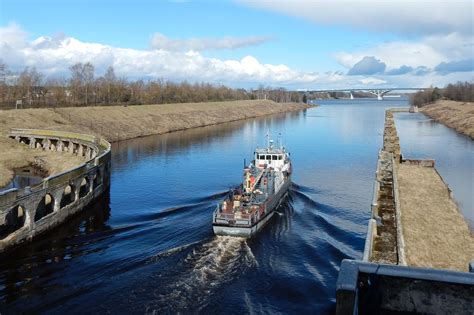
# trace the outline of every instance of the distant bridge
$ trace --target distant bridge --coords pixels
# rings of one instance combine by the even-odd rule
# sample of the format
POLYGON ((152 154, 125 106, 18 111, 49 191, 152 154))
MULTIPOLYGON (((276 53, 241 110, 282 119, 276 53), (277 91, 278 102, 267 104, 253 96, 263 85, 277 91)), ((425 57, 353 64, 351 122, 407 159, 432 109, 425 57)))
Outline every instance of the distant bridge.
POLYGON ((422 91, 428 89, 426 88, 382 88, 378 89, 372 88, 350 88, 346 89, 341 89, 319 90, 310 90, 306 92, 311 93, 320 93, 343 92, 350 93, 350 99, 354 99, 353 95, 352 93, 356 91, 362 91, 370 93, 374 95, 376 95, 378 100, 382 100, 384 95, 392 91, 422 91))

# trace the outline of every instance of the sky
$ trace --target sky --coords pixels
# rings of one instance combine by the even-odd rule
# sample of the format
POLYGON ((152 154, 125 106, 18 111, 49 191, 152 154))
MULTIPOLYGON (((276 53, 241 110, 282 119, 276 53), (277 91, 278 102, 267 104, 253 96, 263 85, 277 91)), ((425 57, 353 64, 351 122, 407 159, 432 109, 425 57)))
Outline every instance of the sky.
POLYGON ((110 65, 118 76, 131 79, 162 79, 175 81, 206 82, 234 87, 254 88, 260 85, 293 89, 321 90, 326 89, 444 86, 449 83, 474 80, 474 30, 472 1, 412 0, 385 1, 321 0, 266 1, 260 0, 210 1, 94 0, 0 0, 0 59, 13 71, 20 71, 27 67, 34 67, 46 77, 68 77, 69 67, 78 62, 90 62, 95 66, 95 77, 102 76, 110 65))

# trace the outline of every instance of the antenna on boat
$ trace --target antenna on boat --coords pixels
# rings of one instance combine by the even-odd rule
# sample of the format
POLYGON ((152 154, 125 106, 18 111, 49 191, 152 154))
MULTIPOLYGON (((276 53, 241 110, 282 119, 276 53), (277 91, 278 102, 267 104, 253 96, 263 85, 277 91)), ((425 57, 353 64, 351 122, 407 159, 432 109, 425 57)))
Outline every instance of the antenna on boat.
POLYGON ((267 140, 267 144, 266 145, 268 149, 270 145, 270 140, 269 129, 267 129, 266 140, 267 140))
POLYGON ((277 143, 277 147, 278 145, 281 150, 283 147, 282 135, 281 132, 278 134, 277 143))

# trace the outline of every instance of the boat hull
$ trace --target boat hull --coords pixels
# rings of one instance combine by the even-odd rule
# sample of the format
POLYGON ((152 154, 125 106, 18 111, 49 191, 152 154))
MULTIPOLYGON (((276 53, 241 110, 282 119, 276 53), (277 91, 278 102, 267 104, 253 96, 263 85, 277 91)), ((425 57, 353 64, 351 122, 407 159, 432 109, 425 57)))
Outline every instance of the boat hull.
POLYGON ((266 208, 271 210, 260 220, 252 226, 244 226, 221 224, 213 224, 213 228, 214 234, 248 238, 252 237, 266 225, 274 215, 275 211, 284 199, 286 197, 291 180, 292 179, 288 178, 278 192, 278 193, 273 196, 266 208))

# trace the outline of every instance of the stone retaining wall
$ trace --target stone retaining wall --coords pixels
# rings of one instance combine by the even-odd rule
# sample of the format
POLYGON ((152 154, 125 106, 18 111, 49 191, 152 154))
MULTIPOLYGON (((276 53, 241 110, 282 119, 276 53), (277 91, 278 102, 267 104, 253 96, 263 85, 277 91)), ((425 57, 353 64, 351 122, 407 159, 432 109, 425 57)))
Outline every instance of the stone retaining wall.
POLYGON ((398 264, 400 260, 398 246, 400 242, 397 231, 398 225, 397 208, 398 206, 397 201, 396 180, 394 180, 394 173, 397 165, 401 160, 401 154, 399 140, 395 126, 393 112, 407 112, 409 109, 390 109, 386 111, 383 140, 383 146, 378 156, 377 168, 374 185, 374 193, 371 208, 372 217, 369 222, 363 260, 381 263, 398 264))
POLYGON ((36 186, 19 189, 13 188, 0 193, 0 252, 10 247, 32 239, 36 236, 55 227, 66 220, 70 216, 82 209, 108 189, 110 184, 111 145, 104 139, 88 135, 48 130, 12 129, 8 136, 28 146, 32 149, 56 151, 62 154, 72 154, 86 157, 87 161, 75 168, 46 178, 36 186))
POLYGON ((399 139, 394 121, 393 113, 400 112, 408 112, 408 109, 398 108, 396 109, 389 109, 386 111, 383 141, 383 146, 379 153, 378 158, 374 187, 374 192, 371 207, 371 218, 369 221, 365 246, 364 251, 363 261, 369 262, 395 264, 406 266, 407 264, 405 254, 405 243, 401 219, 402 215, 400 206, 397 170, 400 164, 414 165, 423 167, 432 168, 437 172, 435 168, 435 160, 431 159, 404 159, 401 152, 399 139))
MULTIPOLYGON (((343 260, 336 285, 336 314, 390 314, 395 313, 424 314, 451 313, 470 314, 474 306, 472 297, 474 292, 474 274, 470 273, 407 266, 407 258, 406 245, 414 239, 404 238, 407 226, 402 224, 402 216, 400 196, 399 175, 405 166, 412 166, 416 168, 428 168, 437 172, 434 167, 435 161, 431 159, 403 159, 400 149, 399 141, 393 120, 393 112, 403 111, 398 109, 386 111, 383 149, 379 153, 374 189, 374 194, 371 206, 372 216, 368 223, 367 237, 364 249, 363 261, 351 260, 343 260)), ((471 273, 474 268, 474 261, 468 266, 471 273)), ((463 243, 463 249, 468 249, 463 243)))

